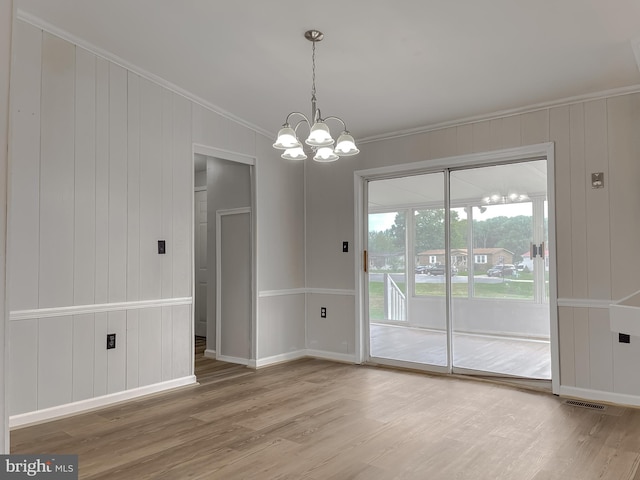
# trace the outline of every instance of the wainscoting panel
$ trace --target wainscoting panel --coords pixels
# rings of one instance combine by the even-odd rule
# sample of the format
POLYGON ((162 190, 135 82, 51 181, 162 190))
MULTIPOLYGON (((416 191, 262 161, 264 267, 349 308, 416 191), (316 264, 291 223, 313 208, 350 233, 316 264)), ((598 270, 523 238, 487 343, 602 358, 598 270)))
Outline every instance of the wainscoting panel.
POLYGON ((126 355, 127 359, 126 376, 126 389, 131 389, 139 387, 139 343, 140 339, 139 334, 139 310, 129 310, 127 313, 127 332, 126 355))
POLYGON ((72 398, 72 380, 73 345, 72 341, 73 335, 73 316, 58 317, 39 322, 39 331, 37 344, 38 366, 37 378, 38 384, 38 409, 42 409, 71 402, 72 398))
MULTIPOLYGON (((116 349, 106 350, 107 358, 107 393, 111 394, 122 391, 126 389, 127 351, 128 340, 127 337, 127 311, 108 312, 108 334, 116 334, 116 349)), ((106 336, 103 339, 106 344, 106 336)))
POLYGON ((162 308, 151 308, 139 311, 139 386, 145 386, 160 382, 162 379, 162 330, 161 326, 162 318, 162 308))
POLYGON ((106 336, 108 332, 108 313, 102 312, 95 314, 95 319, 94 336, 93 340, 94 344, 94 377, 93 381, 94 387, 94 397, 106 395, 108 391, 108 360, 106 346, 106 336))
POLYGON ((305 296, 304 289, 299 289, 303 292, 292 290, 290 294, 282 290, 279 295, 277 291, 267 292, 267 296, 263 296, 262 291, 258 300, 258 311, 260 312, 259 323, 257 357, 258 362, 265 359, 274 357, 279 358, 289 358, 286 356, 305 349, 305 296))
MULTIPOLYGON (((30 319, 20 322, 10 322, 9 326, 10 344, 10 361, 11 369, 8 378, 8 391, 9 415, 30 411, 38 410, 38 354, 37 349, 39 336, 37 319, 30 319)), ((93 391, 92 381, 88 387, 93 391)))
MULTIPOLYGON (((94 382, 95 340, 95 314, 84 314, 82 315, 74 315, 73 320, 73 393, 72 397, 73 401, 79 401, 94 397, 94 382)), ((12 325, 20 325, 30 320, 16 322, 11 322, 12 325)))

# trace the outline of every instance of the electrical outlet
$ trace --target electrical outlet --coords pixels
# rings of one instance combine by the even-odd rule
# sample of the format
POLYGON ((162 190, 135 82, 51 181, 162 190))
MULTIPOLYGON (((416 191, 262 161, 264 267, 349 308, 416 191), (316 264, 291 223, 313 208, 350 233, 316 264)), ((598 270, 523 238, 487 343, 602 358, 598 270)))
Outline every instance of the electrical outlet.
POLYGON ((619 343, 625 343, 629 344, 630 342, 630 336, 629 334, 619 333, 619 343))
POLYGON ((106 348, 109 349, 115 349, 116 347, 116 334, 114 333, 110 334, 107 334, 107 341, 106 348))
POLYGON ((164 240, 158 240, 158 254, 165 254, 166 252, 166 241, 164 240))
POLYGON ((327 311, 326 307, 321 307, 321 318, 327 318, 327 311))

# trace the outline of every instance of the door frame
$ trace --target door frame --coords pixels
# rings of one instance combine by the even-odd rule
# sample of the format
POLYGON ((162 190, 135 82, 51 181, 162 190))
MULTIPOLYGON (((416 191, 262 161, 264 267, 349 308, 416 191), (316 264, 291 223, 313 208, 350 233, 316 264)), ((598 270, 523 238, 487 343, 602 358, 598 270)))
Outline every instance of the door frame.
MULTIPOLYGON (((198 285, 197 278, 197 272, 196 259, 197 255, 196 246, 196 237, 198 234, 197 230, 199 223, 195 217, 196 213, 196 198, 198 193, 203 192, 207 193, 207 186, 194 187, 194 237, 193 241, 194 257, 194 284, 193 295, 194 325, 194 336, 197 336, 197 327, 196 329, 197 318, 195 318, 196 314, 196 294, 198 285)), ((205 336, 206 338, 207 328, 206 316, 205 319, 205 336)), ((204 301, 206 306, 206 294, 204 301)))
MULTIPOLYGON (((555 224, 555 165, 554 142, 486 152, 461 155, 354 171, 354 235, 356 252, 359 252, 359 261, 355 261, 356 297, 355 308, 355 351, 357 364, 371 360, 368 348, 368 321, 365 317, 368 307, 368 299, 364 250, 367 240, 366 234, 368 205, 367 190, 367 183, 372 180, 405 176, 415 174, 424 174, 445 169, 507 164, 517 161, 540 160, 547 160, 547 181, 549 256, 549 303, 552 392, 559 395, 560 377, 557 299, 556 243, 555 224)), ((441 369, 417 364, 409 366, 431 371, 441 371, 441 369)), ((406 362, 389 361, 390 366, 407 366, 406 362)))
MULTIPOLYGON (((256 157, 208 146, 203 144, 193 143, 191 158, 192 163, 191 174, 192 191, 195 191, 195 154, 201 155, 244 164, 250 166, 250 182, 251 238, 251 290, 252 307, 251 330, 251 352, 248 366, 255 369, 257 354, 257 305, 258 301, 257 278, 257 219, 258 215, 255 174, 257 166, 256 157)), ((191 204, 191 293, 192 297, 191 310, 191 340, 192 374, 195 374, 195 290, 196 286, 195 265, 195 230, 196 226, 195 213, 195 195, 192 195, 191 204)), ((215 358, 216 352, 205 351, 204 357, 215 358)), ((213 312, 207 312, 208 316, 213 312)))
MULTIPOLYGON (((216 310, 215 314, 216 326, 216 359, 238 364, 249 365, 251 358, 246 359, 235 357, 231 357, 223 355, 221 350, 222 346, 222 338, 221 334, 222 330, 221 324, 222 312, 222 263, 222 218, 225 216, 249 214, 249 220, 250 230, 253 230, 253 218, 251 206, 232 209, 221 209, 216 211, 216 310)), ((250 264, 253 265, 253 241, 252 238, 250 247, 251 253, 250 264)), ((251 298, 254 290, 253 285, 250 294, 251 298)), ((253 237, 253 232, 251 231, 249 236, 253 237)), ((252 297, 252 305, 255 303, 252 297)), ((249 351, 253 351, 252 345, 249 351)), ((252 329, 252 325, 250 325, 250 332, 252 329)))

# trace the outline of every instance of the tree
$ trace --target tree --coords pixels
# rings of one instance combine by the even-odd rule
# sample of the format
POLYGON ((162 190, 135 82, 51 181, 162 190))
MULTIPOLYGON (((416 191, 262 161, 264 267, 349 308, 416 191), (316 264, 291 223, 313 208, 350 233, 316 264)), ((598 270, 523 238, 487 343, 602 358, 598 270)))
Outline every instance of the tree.
POLYGON ((368 241, 368 248, 371 253, 390 253, 394 252, 398 250, 394 244, 394 240, 391 234, 391 230, 389 229, 383 231, 370 231, 368 241))
MULTIPOLYGON (((482 221, 473 220, 473 248, 490 248, 495 247, 504 248, 514 253, 517 258, 524 252, 528 251, 533 232, 532 217, 524 215, 512 217, 503 216, 490 218, 482 221)), ((441 250, 445 248, 445 209, 423 209, 414 211, 415 233, 415 254, 429 250, 441 250)), ((384 232, 378 232, 382 237, 374 241, 384 246, 383 250, 387 252, 402 251, 405 246, 406 224, 406 216, 404 212, 398 212, 395 218, 394 224, 384 232)), ((451 210, 450 217, 450 238, 451 248, 467 249, 467 219, 460 219, 459 211, 451 210)), ((370 242, 374 240, 370 232, 370 242)))
MULTIPOLYGON (((445 209, 424 209, 414 211, 415 239, 415 254, 428 250, 445 249, 445 209)), ((452 210, 450 215, 451 229, 451 244, 452 248, 465 248, 466 231, 467 219, 460 220, 458 212, 452 210)), ((390 229, 390 234, 393 238, 394 246, 398 249, 403 249, 405 244, 406 226, 406 220, 404 212, 396 214, 394 223, 390 229)))
POLYGON ((529 216, 522 215, 513 217, 496 217, 481 221, 474 221, 473 228, 474 248, 484 248, 497 247, 504 248, 519 256, 524 252, 528 251, 533 232, 532 218, 529 216))

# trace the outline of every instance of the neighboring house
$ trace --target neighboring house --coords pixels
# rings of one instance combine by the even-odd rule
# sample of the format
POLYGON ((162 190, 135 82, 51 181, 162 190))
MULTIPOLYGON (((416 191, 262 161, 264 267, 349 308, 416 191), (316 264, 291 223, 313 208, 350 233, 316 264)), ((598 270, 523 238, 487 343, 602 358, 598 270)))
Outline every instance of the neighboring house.
MULTIPOLYGON (((475 265, 485 265, 490 266, 498 264, 508 264, 513 263, 514 253, 506 249, 499 247, 491 248, 477 248, 472 250, 475 265)), ((436 249, 420 252, 417 256, 417 265, 424 265, 440 263, 445 263, 445 253, 444 249, 436 249)), ((451 264, 457 267, 466 267, 468 263, 468 249, 452 249, 451 254, 451 264)))
MULTIPOLYGON (((524 267, 530 271, 534 270, 533 269, 533 260, 531 259, 531 255, 529 251, 526 252, 522 254, 521 255, 522 259, 521 263, 524 267)), ((545 265, 545 270, 549 270, 549 251, 545 249, 545 259, 544 257, 545 265)))

